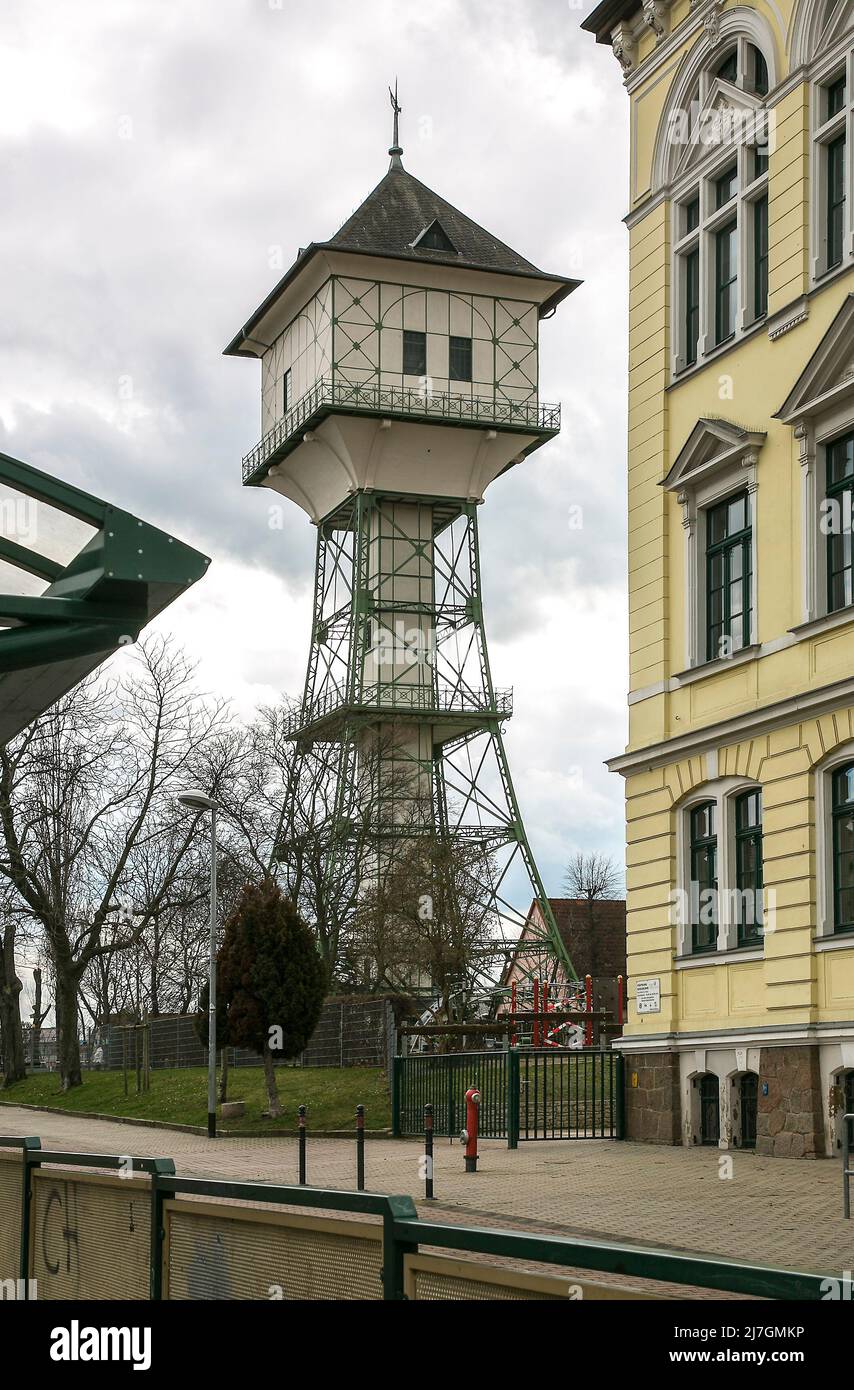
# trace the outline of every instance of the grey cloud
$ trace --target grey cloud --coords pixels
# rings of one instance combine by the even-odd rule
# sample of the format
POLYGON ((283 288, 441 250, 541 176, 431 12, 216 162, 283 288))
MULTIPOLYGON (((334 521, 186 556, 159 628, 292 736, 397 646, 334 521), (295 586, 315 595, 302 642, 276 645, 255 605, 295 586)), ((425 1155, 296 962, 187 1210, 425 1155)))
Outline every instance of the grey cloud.
MULTIPOLYGON (((3 40, 28 60, 63 45, 62 91, 0 129, 5 198, 0 251, 7 272, 0 335, 0 409, 16 428, 0 431, 1 448, 126 506, 210 553, 281 575, 296 593, 311 583, 314 532, 301 512, 288 506, 280 532, 267 526, 267 499, 240 487, 240 460, 259 434, 258 366, 221 358, 221 348, 277 279, 268 248, 281 245, 286 263, 307 240, 329 236, 384 173, 391 130, 386 85, 400 75, 405 162, 412 172, 544 267, 586 280, 543 331, 542 395, 564 403, 564 434, 490 489, 481 518, 488 626, 495 640, 538 628, 540 596, 553 593, 575 608, 624 589, 624 280, 625 100, 616 63, 578 29, 583 11, 562 0, 438 0, 430 6, 324 0, 277 9, 263 0, 169 6, 93 0, 81 13, 36 0, 6 6, 3 40), (120 381, 128 377, 137 414, 119 409, 120 381), (572 505, 583 507, 583 529, 567 525, 572 505), (133 138, 121 138, 125 116, 133 138)), ((568 737, 544 751, 544 763, 579 762, 586 732, 573 711, 567 711, 568 737)), ((619 836, 620 784, 602 782, 614 811, 613 839, 619 836)), ((617 719, 601 739, 608 754, 623 738, 617 719)), ((582 832, 566 820, 567 844, 582 832)))

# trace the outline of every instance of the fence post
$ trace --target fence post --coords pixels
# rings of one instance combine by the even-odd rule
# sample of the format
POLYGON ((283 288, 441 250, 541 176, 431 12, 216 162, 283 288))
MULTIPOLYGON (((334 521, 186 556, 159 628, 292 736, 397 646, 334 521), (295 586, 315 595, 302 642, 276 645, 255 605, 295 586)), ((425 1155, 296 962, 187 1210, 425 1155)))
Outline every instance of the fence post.
POLYGON ((446 1070, 447 1127, 448 1137, 452 1141, 457 1134, 456 1115, 455 1092, 456 1073, 452 1056, 448 1055, 443 1058, 443 1064, 446 1070))
POLYGON ((22 1151, 22 1173, 21 1218, 19 1273, 24 1300, 29 1300, 29 1236, 31 1209, 31 1186, 30 1169, 39 1165, 38 1157, 30 1158, 31 1153, 36 1154, 41 1147, 41 1139, 36 1137, 28 1137, 23 1140, 22 1151))
POLYGON ((425 1142, 425 1199, 432 1200, 434 1195, 433 1180, 433 1105, 428 1103, 424 1108, 425 1142))
POLYGON ((356 1108, 356 1146, 357 1168, 357 1191, 363 1191, 365 1187, 365 1154, 364 1143, 365 1139, 364 1120, 364 1106, 360 1103, 356 1108))
POLYGON ((402 1068, 405 1060, 399 1056, 393 1056, 392 1061, 392 1137, 400 1137, 401 1132, 400 1095, 402 1077, 402 1068))
POLYGON ((404 1254, 418 1252, 417 1236, 414 1240, 399 1239, 395 1234, 394 1225, 396 1217, 414 1221, 417 1216, 411 1197, 388 1196, 382 1218, 383 1224, 383 1262, 382 1279, 384 1300, 402 1301, 405 1297, 404 1284, 404 1254))
POLYGON ((519 1052, 513 1047, 509 1047, 506 1053, 506 1069, 507 1143, 508 1149, 517 1149, 519 1137, 520 1085, 520 1063, 519 1052))
POLYGON ((625 1061, 622 1052, 615 1052, 615 1099, 616 1103, 615 1126, 615 1138, 621 1140, 625 1139, 625 1061))
POLYGON ((164 1175, 175 1176, 174 1162, 170 1159, 156 1159, 150 1176, 151 1188, 150 1232, 150 1300, 159 1302, 162 1298, 163 1266, 163 1245, 165 1234, 163 1215, 164 1194, 159 1183, 159 1176, 164 1175))
POLYGON ((299 1184, 302 1186, 306 1185, 306 1105, 300 1105, 298 1109, 299 1141, 299 1184))

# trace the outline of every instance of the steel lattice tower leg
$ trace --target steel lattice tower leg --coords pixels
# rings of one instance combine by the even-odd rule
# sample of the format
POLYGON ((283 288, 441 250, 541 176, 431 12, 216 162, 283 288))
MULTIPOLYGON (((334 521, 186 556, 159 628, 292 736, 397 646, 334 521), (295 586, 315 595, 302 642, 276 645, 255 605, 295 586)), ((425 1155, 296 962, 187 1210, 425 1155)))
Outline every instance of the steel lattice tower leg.
MULTIPOLYGON (((310 654, 302 705, 289 726, 303 765, 323 768, 325 821, 315 827, 325 846, 327 905, 353 904, 363 883, 421 835, 438 844, 465 846, 467 883, 482 905, 483 932, 475 953, 477 984, 495 985, 525 922, 529 899, 537 900, 544 928, 527 928, 523 975, 577 978, 552 914, 524 829, 504 747, 502 725, 512 714, 512 692, 493 687, 483 621, 476 505, 455 499, 384 495, 361 490, 319 525, 310 654)), ((304 794, 313 777, 296 775, 295 795, 304 794)))

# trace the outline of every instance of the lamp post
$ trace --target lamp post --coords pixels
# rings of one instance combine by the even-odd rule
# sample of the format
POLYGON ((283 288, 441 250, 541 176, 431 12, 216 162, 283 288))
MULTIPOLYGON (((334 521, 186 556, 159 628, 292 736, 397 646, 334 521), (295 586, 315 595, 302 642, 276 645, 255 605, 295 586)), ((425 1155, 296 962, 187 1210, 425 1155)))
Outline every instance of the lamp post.
POLYGON ((217 862, 216 831, 218 803, 202 791, 191 789, 177 795, 177 800, 183 806, 199 811, 211 811, 211 845, 209 955, 208 1056, 208 1138, 216 1138, 216 922, 217 862))

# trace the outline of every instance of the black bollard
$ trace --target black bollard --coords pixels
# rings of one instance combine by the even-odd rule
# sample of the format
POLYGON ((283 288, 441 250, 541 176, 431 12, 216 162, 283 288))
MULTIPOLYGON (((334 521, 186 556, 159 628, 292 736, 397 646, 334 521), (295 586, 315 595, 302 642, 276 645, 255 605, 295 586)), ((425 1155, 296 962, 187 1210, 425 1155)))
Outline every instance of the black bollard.
POLYGON ((433 1183, 433 1109, 432 1104, 426 1104, 424 1108, 425 1142, 425 1198, 430 1200, 434 1198, 433 1183))
POLYGON ((299 1136, 299 1185, 306 1185, 306 1109, 305 1105, 301 1105, 298 1110, 299 1136))
POLYGON ((365 1137, 364 1126, 364 1106, 360 1104, 356 1108, 356 1148, 357 1170, 357 1191, 363 1191, 365 1187, 365 1160, 364 1141, 365 1137))

